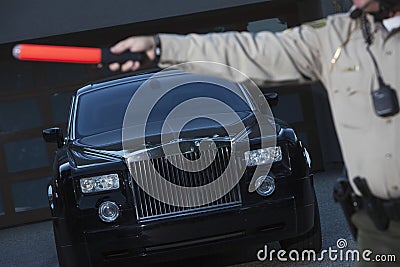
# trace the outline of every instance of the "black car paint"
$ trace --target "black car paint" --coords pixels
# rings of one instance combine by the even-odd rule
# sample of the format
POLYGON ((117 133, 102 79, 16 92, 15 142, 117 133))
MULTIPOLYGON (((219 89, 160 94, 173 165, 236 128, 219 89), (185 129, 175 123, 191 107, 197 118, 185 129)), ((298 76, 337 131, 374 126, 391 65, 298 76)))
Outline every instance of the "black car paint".
MULTIPOLYGON (((64 266, 100 266, 132 260, 136 263, 145 263, 163 261, 193 255, 199 255, 209 252, 211 248, 228 246, 242 245, 242 242, 258 242, 262 244, 298 236, 310 230, 314 225, 315 195, 312 179, 304 148, 290 127, 278 123, 276 128, 277 132, 277 145, 281 146, 283 157, 282 161, 274 163, 270 172, 275 176, 276 190, 270 197, 262 197, 255 192, 249 193, 247 190, 254 168, 248 167, 240 182, 242 204, 224 209, 211 210, 201 213, 190 213, 180 216, 147 221, 138 221, 136 215, 130 175, 126 165, 118 153, 113 153, 121 148, 114 144, 103 145, 74 138, 71 124, 64 145, 60 145, 55 157, 52 182, 54 207, 52 211, 55 235, 60 262, 64 266), (120 175, 120 189, 102 193, 82 194, 79 184, 80 178, 112 173, 120 175), (114 200, 120 208, 121 214, 117 221, 110 223, 101 222, 97 214, 97 209, 100 203, 107 200, 114 200)), ((76 96, 104 87, 110 87, 135 81, 145 81, 150 75, 145 75, 85 87, 77 92, 76 96)), ((251 149, 258 149, 260 140, 255 136, 250 138, 251 149)), ((196 135, 196 131, 187 131, 187 137, 196 135)), ((73 106, 72 113, 77 111, 73 106)))

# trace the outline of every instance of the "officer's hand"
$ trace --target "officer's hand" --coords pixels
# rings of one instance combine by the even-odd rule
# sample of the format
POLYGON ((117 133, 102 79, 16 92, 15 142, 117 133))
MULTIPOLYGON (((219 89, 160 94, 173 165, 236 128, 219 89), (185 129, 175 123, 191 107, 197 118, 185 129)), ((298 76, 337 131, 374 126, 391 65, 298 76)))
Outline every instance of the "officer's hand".
MULTIPOLYGON (((126 51, 135 52, 145 52, 148 58, 152 61, 155 59, 155 42, 153 36, 133 36, 135 37, 130 37, 126 39, 119 42, 110 48, 111 53, 119 54, 126 51)), ((134 71, 140 68, 140 62, 130 60, 122 64, 116 63, 111 63, 108 68, 113 71, 121 70, 123 72, 134 71)))

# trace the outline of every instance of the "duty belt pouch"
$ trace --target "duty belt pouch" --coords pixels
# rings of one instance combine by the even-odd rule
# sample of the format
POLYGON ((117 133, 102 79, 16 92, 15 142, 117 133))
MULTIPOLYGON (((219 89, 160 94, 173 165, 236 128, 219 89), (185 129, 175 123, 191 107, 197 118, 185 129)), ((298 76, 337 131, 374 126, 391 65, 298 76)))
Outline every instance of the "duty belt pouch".
POLYGON ((346 173, 345 177, 341 177, 337 179, 334 188, 333 195, 334 201, 339 203, 341 207, 348 225, 351 233, 354 239, 357 239, 357 229, 353 223, 352 224, 351 218, 359 209, 361 205, 361 200, 356 195, 351 186, 346 173))
POLYGON ((375 112, 378 116, 383 117, 393 116, 399 112, 399 106, 397 94, 395 90, 388 85, 382 82, 378 90, 375 90, 371 92, 372 97, 374 106, 375 112))
POLYGON ((374 196, 369 188, 369 187, 365 178, 357 177, 353 179, 354 183, 362 194, 363 201, 364 203, 364 207, 369 216, 378 230, 385 231, 388 227, 390 221, 384 209, 382 204, 379 199, 374 196))

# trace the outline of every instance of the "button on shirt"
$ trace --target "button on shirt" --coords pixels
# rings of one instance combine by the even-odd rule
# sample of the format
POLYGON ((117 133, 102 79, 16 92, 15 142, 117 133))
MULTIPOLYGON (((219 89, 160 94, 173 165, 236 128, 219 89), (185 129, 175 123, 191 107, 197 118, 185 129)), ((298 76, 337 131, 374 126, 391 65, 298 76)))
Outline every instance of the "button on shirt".
MULTIPOLYGON (((205 60, 222 63, 235 68, 247 75, 256 82, 296 80, 300 81, 305 79, 320 80, 326 87, 341 148, 350 179, 359 176, 366 178, 373 194, 384 199, 400 198, 400 114, 387 118, 379 117, 375 114, 370 91, 378 88, 376 72, 371 58, 366 51, 366 45, 360 27, 360 20, 351 20, 348 13, 329 16, 325 26, 319 28, 303 25, 281 33, 261 32, 257 33, 235 32, 201 35, 193 34, 184 36, 165 34, 160 35, 162 50, 159 66, 163 67, 184 62, 205 60)), ((400 96, 400 33, 399 28, 395 26, 399 19, 385 20, 386 30, 382 24, 374 22, 372 16, 368 16, 374 41, 371 46, 371 50, 381 71, 384 81, 397 91, 397 95, 400 96)), ((217 75, 240 82, 227 67, 224 71, 220 71, 217 75)), ((186 70, 183 65, 181 69, 197 73, 216 75, 212 70, 191 68, 186 70)))

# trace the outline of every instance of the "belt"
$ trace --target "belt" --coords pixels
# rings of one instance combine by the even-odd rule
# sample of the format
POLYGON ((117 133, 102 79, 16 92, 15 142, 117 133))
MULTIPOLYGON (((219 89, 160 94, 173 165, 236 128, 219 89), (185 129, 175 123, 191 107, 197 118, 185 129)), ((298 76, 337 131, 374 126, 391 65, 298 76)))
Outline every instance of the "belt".
MULTIPOLYGON (((377 198, 376 197, 375 201, 380 204, 376 205, 383 210, 381 210, 386 216, 389 220, 398 221, 400 221, 400 199, 385 200, 383 199, 377 198)), ((367 209, 367 208, 370 204, 370 199, 365 198, 361 195, 362 202, 361 209, 367 209)))
POLYGON ((363 209, 365 209, 377 228, 377 229, 381 230, 385 230, 388 228, 390 220, 396 221, 400 221, 400 199, 395 199, 387 200, 381 199, 373 195, 369 187, 365 178, 356 177, 352 180, 362 194, 361 200, 362 198, 363 209))
POLYGON ((400 199, 395 199, 393 200, 381 200, 382 202, 382 206, 385 212, 390 220, 399 221, 400 221, 400 199))

